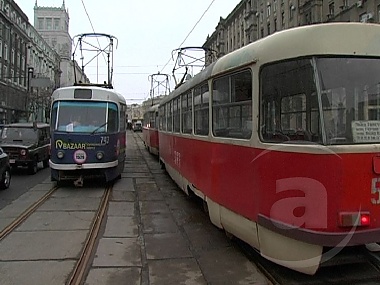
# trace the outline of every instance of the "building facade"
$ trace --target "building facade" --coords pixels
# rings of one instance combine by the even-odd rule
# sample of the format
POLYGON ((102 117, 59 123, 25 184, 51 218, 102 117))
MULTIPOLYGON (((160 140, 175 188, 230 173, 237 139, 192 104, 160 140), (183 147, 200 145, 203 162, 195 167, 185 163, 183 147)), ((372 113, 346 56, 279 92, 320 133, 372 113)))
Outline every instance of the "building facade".
POLYGON ((60 80, 60 87, 72 86, 76 82, 80 82, 89 83, 89 80, 77 63, 72 61, 72 39, 69 33, 69 24, 70 20, 68 12, 65 5, 65 1, 63 0, 61 7, 46 7, 38 6, 38 2, 36 0, 34 8, 34 27, 44 39, 59 55, 61 59, 60 66, 61 73, 60 80))
POLYGON ((330 22, 374 22, 379 23, 380 17, 380 0, 241 0, 230 14, 225 19, 221 17, 214 32, 206 40, 202 47, 213 49, 216 52, 217 56, 208 60, 207 64, 228 53, 252 42, 281 30, 287 29, 298 26, 330 22))
POLYGON ((39 84, 38 76, 35 70, 44 75, 47 79, 44 84, 51 88, 53 88, 59 75, 59 56, 47 45, 30 24, 28 18, 14 1, 10 0, 0 0, 0 124, 29 120, 27 119, 32 116, 35 104, 34 99, 34 92, 31 86, 34 84, 39 84))

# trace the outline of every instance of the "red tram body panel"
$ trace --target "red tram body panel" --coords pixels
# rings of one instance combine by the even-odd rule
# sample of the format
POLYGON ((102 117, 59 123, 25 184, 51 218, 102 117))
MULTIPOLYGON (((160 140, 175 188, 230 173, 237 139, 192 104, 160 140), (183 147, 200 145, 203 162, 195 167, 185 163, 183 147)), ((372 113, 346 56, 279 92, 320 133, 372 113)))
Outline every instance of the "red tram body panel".
POLYGON ((156 128, 152 128, 145 126, 143 128, 143 140, 145 144, 145 147, 153 154, 158 155, 159 144, 159 140, 158 131, 156 128))
POLYGON ((159 149, 159 145, 158 124, 158 104, 152 106, 144 113, 143 134, 143 139, 145 146, 149 152, 155 155, 158 155, 159 149))
POLYGON ((380 207, 373 207, 371 201, 379 198, 378 193, 371 193, 372 183, 379 175, 374 173, 373 154, 345 154, 339 156, 331 153, 318 155, 286 153, 225 144, 218 144, 187 138, 178 137, 160 133, 161 148, 160 153, 161 158, 174 169, 189 180, 198 189, 219 204, 234 211, 251 220, 261 220, 267 227, 275 228, 274 223, 279 222, 289 227, 282 232, 290 237, 306 240, 311 243, 332 247, 340 244, 347 234, 347 228, 339 225, 339 213, 348 213, 360 211, 371 213, 371 224, 363 229, 358 228, 346 245, 353 245, 369 243, 380 240, 380 207), (276 193, 276 182, 293 183, 286 179, 304 177, 294 185, 295 189, 276 193), (305 205, 305 209, 295 209, 300 212, 293 212, 292 200, 305 205), (288 209, 277 209, 272 207, 281 201, 290 205, 288 209), (305 191, 310 187, 321 192, 313 193, 305 191), (297 231, 288 231, 292 226, 297 227, 297 231), (240 169, 239 165, 245 165, 244 172, 240 169), (314 229, 304 231, 303 227, 314 229), (305 198, 305 193, 312 195, 305 198), (292 168, 287 164, 291 162, 292 168))

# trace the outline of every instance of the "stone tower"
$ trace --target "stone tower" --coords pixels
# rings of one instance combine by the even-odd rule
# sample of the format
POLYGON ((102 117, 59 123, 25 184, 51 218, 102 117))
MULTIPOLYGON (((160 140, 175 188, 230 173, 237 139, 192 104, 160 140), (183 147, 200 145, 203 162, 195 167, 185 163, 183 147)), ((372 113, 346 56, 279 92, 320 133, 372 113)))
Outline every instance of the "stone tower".
POLYGON ((38 6, 37 0, 36 0, 34 8, 34 26, 36 30, 40 33, 45 40, 60 56, 62 60, 70 60, 72 52, 72 39, 69 33, 69 20, 70 20, 68 11, 65 6, 65 1, 63 0, 61 7, 42 7, 38 6))

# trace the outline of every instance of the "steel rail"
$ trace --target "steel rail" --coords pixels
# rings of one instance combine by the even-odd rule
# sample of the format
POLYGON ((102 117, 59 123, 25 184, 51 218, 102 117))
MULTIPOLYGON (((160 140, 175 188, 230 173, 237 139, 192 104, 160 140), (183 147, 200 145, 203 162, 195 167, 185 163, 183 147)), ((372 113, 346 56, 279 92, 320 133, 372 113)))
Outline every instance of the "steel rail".
POLYGON ((95 218, 86 241, 79 259, 75 266, 73 271, 67 284, 68 285, 78 285, 83 284, 83 278, 87 268, 89 265, 91 256, 93 252, 94 248, 100 229, 103 219, 107 209, 110 197, 112 186, 107 186, 105 193, 103 196, 100 204, 95 218))
POLYGON ((0 232, 0 241, 4 239, 7 236, 17 227, 23 222, 33 213, 34 213, 36 209, 48 199, 58 188, 59 187, 55 186, 53 188, 42 197, 25 210, 24 212, 13 221, 0 232))

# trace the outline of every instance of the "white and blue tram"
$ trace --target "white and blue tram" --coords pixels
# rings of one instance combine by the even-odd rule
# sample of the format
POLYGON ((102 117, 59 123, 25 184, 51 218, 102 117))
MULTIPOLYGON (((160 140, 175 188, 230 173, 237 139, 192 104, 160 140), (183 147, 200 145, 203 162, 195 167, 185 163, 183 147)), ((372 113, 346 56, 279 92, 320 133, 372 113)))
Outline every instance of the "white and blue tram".
POLYGON ((120 177, 124 167, 126 143, 126 99, 112 89, 96 86, 85 85, 60 88, 54 91, 52 95, 51 118, 51 158, 49 162, 51 170, 51 180, 58 182, 72 180, 76 186, 83 186, 83 179, 94 178, 102 178, 108 182, 120 177))

